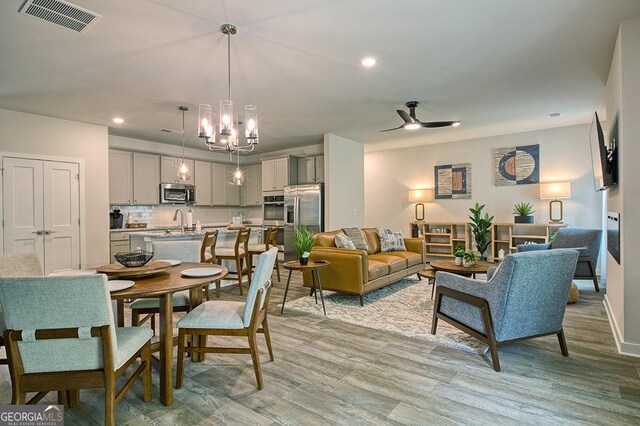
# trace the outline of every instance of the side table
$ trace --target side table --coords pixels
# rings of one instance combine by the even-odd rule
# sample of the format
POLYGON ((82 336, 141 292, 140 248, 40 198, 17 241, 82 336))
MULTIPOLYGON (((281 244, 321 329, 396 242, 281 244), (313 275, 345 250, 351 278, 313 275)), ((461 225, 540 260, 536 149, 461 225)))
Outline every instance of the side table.
POLYGON ((315 296, 316 304, 318 303, 317 299, 316 284, 319 290, 324 314, 326 317, 326 311, 324 302, 322 285, 319 273, 319 270, 330 265, 330 261, 322 261, 310 262, 306 265, 302 265, 296 260, 284 263, 283 266, 289 272, 282 304, 281 313, 283 313, 292 273, 294 270, 301 271, 310 271, 312 279, 312 291, 315 296))

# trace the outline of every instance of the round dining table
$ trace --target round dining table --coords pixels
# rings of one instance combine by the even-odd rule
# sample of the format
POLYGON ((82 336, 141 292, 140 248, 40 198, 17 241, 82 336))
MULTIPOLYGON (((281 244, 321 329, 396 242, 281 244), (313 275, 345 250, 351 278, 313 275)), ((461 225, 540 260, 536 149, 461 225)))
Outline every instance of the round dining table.
MULTIPOLYGON (((228 273, 228 268, 208 263, 200 263, 184 262, 178 265, 149 276, 137 278, 129 278, 136 282, 132 287, 111 293, 111 298, 117 302, 117 326, 124 327, 124 303, 125 299, 150 298, 160 298, 159 321, 160 337, 158 347, 159 352, 160 390, 160 401, 165 405, 171 405, 173 401, 173 387, 172 383, 173 369, 173 348, 174 344, 173 327, 173 294, 180 291, 189 290, 190 294, 189 298, 192 309, 202 303, 202 288, 225 277, 228 273), (194 268, 210 268, 212 267, 221 268, 221 272, 212 276, 200 277, 187 277, 181 274, 183 270, 194 268)), ((203 359, 201 354, 193 354, 192 361, 199 361, 203 359)))

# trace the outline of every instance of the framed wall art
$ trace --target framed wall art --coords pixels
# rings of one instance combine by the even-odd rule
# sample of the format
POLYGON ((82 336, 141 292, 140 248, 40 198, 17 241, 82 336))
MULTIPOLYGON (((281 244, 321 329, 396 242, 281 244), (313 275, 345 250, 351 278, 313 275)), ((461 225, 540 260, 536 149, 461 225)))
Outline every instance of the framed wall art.
POLYGON ((434 167, 435 199, 467 199, 471 198, 471 163, 462 163, 460 164, 439 165, 434 167))
POLYGON ((506 186, 530 184, 535 184, 539 183, 540 166, 539 161, 539 145, 526 145, 528 146, 511 147, 495 149, 492 151, 493 163, 493 176, 494 186, 506 186))

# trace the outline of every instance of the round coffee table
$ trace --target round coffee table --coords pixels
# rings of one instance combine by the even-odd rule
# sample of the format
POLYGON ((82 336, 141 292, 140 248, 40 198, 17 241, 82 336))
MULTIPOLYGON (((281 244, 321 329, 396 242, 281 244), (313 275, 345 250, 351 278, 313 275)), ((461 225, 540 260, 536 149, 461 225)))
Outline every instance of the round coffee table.
POLYGON ((465 267, 461 265, 456 265, 454 260, 447 260, 438 260, 430 262, 432 268, 438 271, 442 271, 465 276, 473 276, 475 279, 475 275, 481 273, 486 273, 489 267, 498 265, 494 263, 485 261, 476 261, 471 267, 465 267))
POLYGON ((296 270, 303 271, 310 271, 312 279, 312 292, 315 296, 316 302, 317 303, 316 282, 319 289, 324 315, 326 316, 326 312, 323 295, 323 291, 319 273, 319 270, 330 265, 330 261, 323 261, 309 262, 305 265, 301 265, 298 260, 283 263, 283 267, 289 271, 288 277, 281 309, 281 315, 283 312, 285 303, 291 278, 292 271, 296 270))

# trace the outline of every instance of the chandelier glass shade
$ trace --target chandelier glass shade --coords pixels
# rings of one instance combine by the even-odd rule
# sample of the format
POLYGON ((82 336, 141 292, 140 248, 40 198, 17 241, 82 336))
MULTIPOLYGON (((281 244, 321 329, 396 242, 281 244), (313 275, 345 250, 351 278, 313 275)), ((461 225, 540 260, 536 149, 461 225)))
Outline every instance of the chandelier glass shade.
POLYGON ((182 113, 182 158, 180 163, 178 167, 177 174, 178 181, 183 182, 188 182, 191 178, 191 171, 189 167, 189 163, 185 159, 185 112, 188 111, 188 107, 184 106, 180 106, 179 109, 182 113))
POLYGON ((230 42, 231 36, 236 34, 237 28, 231 24, 223 24, 220 28, 221 32, 227 36, 228 94, 228 98, 220 101, 218 123, 214 124, 213 110, 210 104, 199 104, 198 136, 204 140, 204 144, 211 150, 227 151, 231 154, 242 151, 247 152, 253 151, 255 147, 259 142, 258 133, 258 119, 256 106, 252 105, 245 106, 244 122, 234 117, 234 107, 231 98, 231 76, 230 53, 230 42), (241 144, 239 128, 243 124, 245 140, 241 144))

